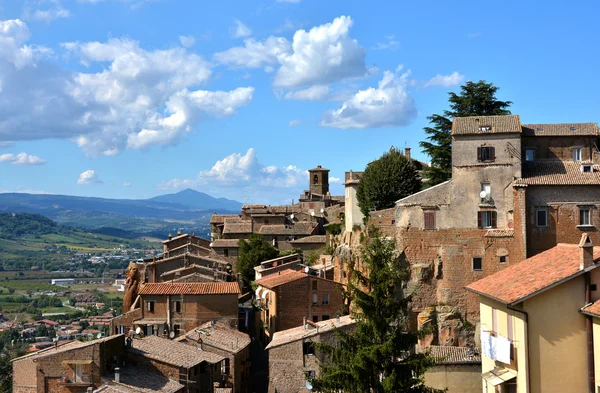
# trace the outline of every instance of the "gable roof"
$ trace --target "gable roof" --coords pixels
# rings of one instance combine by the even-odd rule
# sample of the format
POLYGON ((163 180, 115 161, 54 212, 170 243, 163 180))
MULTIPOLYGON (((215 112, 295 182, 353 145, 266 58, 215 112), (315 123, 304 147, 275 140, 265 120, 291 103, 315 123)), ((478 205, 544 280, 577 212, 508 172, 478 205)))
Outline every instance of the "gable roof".
POLYGON ((450 198, 449 192, 451 187, 451 179, 431 187, 408 196, 397 201, 396 204, 402 206, 432 206, 449 204, 450 198))
POLYGON ((190 368, 200 363, 205 362, 214 364, 222 361, 225 357, 211 352, 203 351, 189 345, 156 336, 149 336, 142 338, 135 338, 132 342, 132 346, 128 350, 136 354, 165 363, 185 368, 190 368))
POLYGON ((598 136, 598 123, 565 123, 563 124, 522 124, 522 135, 525 136, 598 136))
POLYGON ((318 244, 322 243, 325 244, 326 242, 326 235, 310 235, 312 236, 303 237, 292 241, 289 243, 296 244, 318 244))
POLYGON ((289 269, 282 271, 277 274, 272 274, 266 277, 256 280, 256 284, 267 288, 272 289, 281 285, 287 284, 301 279, 309 277, 309 275, 305 273, 289 269))
POLYGON ((223 234, 247 234, 252 233, 252 222, 247 222, 233 223, 225 222, 223 230, 223 234))
POLYGON ((600 185, 600 165, 593 165, 593 172, 581 172, 581 165, 585 163, 562 161, 535 161, 533 162, 524 162, 522 166, 522 177, 516 181, 516 185, 600 185))
POLYGON ((521 127, 519 115, 501 115, 497 116, 482 116, 458 117, 453 119, 451 135, 478 135, 487 134, 510 133, 521 133, 521 127), (481 127, 489 127, 489 129, 481 129, 481 127))
MULTIPOLYGON (((464 288, 470 291, 491 298, 506 304, 515 304, 540 293, 554 286, 577 276, 596 267, 595 265, 588 269, 580 269, 580 251, 578 245, 568 244, 559 244, 552 248, 487 277, 472 283, 464 288)), ((593 256, 595 264, 600 262, 600 247, 594 247, 593 256)))
POLYGON ((249 335, 218 322, 214 324, 212 322, 208 322, 186 333, 184 337, 189 340, 197 342, 200 340, 205 344, 225 351, 231 353, 237 353, 247 347, 251 342, 249 335))
POLYGON ((236 248, 240 247, 238 245, 239 239, 216 239, 212 241, 211 246, 213 248, 236 248))
POLYGON ((300 221, 290 225, 279 224, 269 225, 262 225, 260 228, 259 233, 265 235, 311 235, 314 231, 318 224, 312 222, 306 221, 300 221))
POLYGON ((338 328, 348 328, 354 326, 356 321, 349 315, 338 318, 335 318, 324 321, 307 323, 306 328, 302 326, 297 327, 277 332, 274 333, 273 338, 269 344, 265 349, 267 350, 296 341, 312 337, 325 333, 330 332, 338 328))
POLYGON ((146 283, 139 292, 139 295, 199 295, 240 294, 241 290, 237 282, 210 282, 188 283, 176 283, 165 282, 161 283, 146 283))
POLYGON ((148 265, 155 264, 160 264, 160 263, 174 260, 179 259, 190 258, 200 260, 206 262, 212 263, 213 266, 220 265, 225 265, 229 264, 229 262, 222 260, 196 254, 188 252, 182 253, 174 256, 158 259, 155 261, 148 263, 148 265))

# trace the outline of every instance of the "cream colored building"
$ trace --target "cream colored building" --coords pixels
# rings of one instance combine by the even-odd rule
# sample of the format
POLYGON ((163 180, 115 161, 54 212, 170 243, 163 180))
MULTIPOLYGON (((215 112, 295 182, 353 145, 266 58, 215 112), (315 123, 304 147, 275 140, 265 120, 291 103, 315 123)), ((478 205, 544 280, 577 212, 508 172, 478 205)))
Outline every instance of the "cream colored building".
MULTIPOLYGON (((600 269, 596 269, 600 260, 600 247, 594 247, 588 235, 584 233, 579 245, 561 244, 485 278, 468 285, 466 289, 480 295, 481 346, 482 364, 482 392, 487 393, 580 393, 596 392, 600 384, 600 374, 593 368, 600 369, 600 336, 597 336, 595 353, 592 343, 587 342, 592 333, 592 316, 584 313, 599 296, 596 287, 600 282, 600 269), (588 359, 588 353, 597 354, 598 360, 588 359)), ((596 325, 593 330, 600 335, 600 326, 596 325)))

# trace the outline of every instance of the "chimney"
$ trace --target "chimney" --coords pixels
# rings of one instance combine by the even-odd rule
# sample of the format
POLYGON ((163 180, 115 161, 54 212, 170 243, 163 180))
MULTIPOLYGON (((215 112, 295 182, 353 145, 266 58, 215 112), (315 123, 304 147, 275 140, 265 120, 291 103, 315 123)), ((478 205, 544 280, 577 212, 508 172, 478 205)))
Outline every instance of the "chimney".
POLYGON ((592 242, 588 233, 583 233, 581 239, 579 243, 580 253, 580 270, 588 268, 594 265, 594 256, 593 258, 594 247, 592 242))
POLYGON ((405 147, 405 154, 404 154, 406 158, 411 159, 411 148, 409 147, 405 147))
POLYGON ((168 238, 168 240, 172 240, 172 235, 173 234, 169 233, 168 238))
POLYGON ((306 317, 304 317, 303 320, 303 325, 305 331, 307 328, 306 321, 306 317))
POLYGON ((118 367, 114 369, 114 380, 116 383, 120 383, 120 370, 118 367))

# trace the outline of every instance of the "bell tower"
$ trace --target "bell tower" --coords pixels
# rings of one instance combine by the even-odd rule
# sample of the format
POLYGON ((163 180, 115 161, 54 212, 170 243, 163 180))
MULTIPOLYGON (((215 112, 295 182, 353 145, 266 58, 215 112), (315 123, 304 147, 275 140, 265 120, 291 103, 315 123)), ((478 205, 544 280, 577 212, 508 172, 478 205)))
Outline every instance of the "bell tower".
POLYGON ((321 167, 319 164, 316 168, 309 170, 309 185, 310 193, 314 195, 318 195, 325 196, 329 191, 329 187, 328 176, 329 170, 321 167))

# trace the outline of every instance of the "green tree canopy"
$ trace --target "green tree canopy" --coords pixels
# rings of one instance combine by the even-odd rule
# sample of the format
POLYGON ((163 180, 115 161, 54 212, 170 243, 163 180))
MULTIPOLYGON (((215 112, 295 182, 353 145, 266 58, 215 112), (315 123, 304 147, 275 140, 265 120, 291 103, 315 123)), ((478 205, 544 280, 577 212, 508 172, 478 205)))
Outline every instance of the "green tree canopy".
POLYGON ((371 392, 376 393, 408 392, 415 393, 438 392, 438 390, 426 387, 423 382, 423 373, 434 364, 433 360, 424 353, 411 353, 417 342, 421 332, 409 331, 408 327, 410 298, 401 296, 402 282, 408 279, 408 271, 397 262, 393 242, 376 235, 368 239, 361 253, 362 270, 355 269, 351 264, 351 280, 348 285, 348 296, 355 306, 353 316, 356 320, 355 330, 336 330, 338 344, 316 343, 316 347, 322 359, 319 377, 312 381, 315 391, 355 393, 371 392))
POLYGON ((265 241, 260 234, 252 234, 248 240, 240 239, 238 243, 238 255, 236 269, 237 267, 237 273, 240 273, 245 286, 249 287, 255 276, 254 267, 259 265, 263 261, 275 258, 280 254, 272 245, 265 241))
POLYGON ((468 82, 461 86, 460 95, 450 91, 449 98, 450 110, 445 110, 443 115, 435 114, 428 117, 431 126, 424 128, 428 141, 421 141, 420 145, 425 153, 431 158, 431 166, 424 169, 424 176, 427 180, 427 185, 432 186, 450 179, 452 162, 451 157, 452 140, 451 136, 452 122, 453 118, 457 117, 503 115, 507 115, 511 113, 508 109, 512 103, 511 101, 501 101, 496 98, 496 93, 499 88, 490 83, 481 80, 477 82, 468 82))
POLYGON ((392 147, 390 151, 385 153, 378 159, 368 164, 359 182, 357 193, 357 198, 360 209, 367 218, 371 210, 379 210, 389 208, 394 206, 397 200, 419 191, 421 186, 416 170, 411 160, 405 157, 401 152, 392 147))

